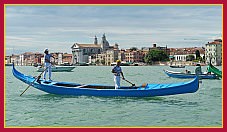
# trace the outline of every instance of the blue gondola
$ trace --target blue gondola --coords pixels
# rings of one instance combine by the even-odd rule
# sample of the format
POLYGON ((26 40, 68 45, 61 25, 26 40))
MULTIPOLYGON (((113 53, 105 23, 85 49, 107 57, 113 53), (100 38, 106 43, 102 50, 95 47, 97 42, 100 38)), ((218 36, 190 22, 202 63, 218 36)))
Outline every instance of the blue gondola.
POLYGON ((88 96, 114 96, 135 97, 146 97, 161 96, 172 95, 189 93, 193 93, 197 91, 199 87, 198 77, 196 77, 192 80, 187 82, 174 83, 168 84, 148 84, 144 86, 143 85, 139 86, 129 87, 131 86, 124 86, 119 89, 115 90, 114 86, 110 86, 95 84, 81 85, 83 84, 73 83, 67 82, 45 81, 41 79, 37 81, 35 77, 25 75, 21 73, 15 69, 14 64, 13 67, 12 71, 14 76, 18 79, 29 85, 33 86, 33 87, 45 92, 52 94, 61 95, 72 95, 79 96, 83 95, 88 96))

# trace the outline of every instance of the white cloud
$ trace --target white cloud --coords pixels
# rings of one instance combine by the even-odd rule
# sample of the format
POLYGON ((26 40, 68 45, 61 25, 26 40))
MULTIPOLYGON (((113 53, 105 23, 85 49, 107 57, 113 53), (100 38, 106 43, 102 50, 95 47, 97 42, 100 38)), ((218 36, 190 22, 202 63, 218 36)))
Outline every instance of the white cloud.
POLYGON ((128 48, 134 46, 140 47, 151 46, 152 43, 156 42, 160 45, 167 45, 171 47, 189 46, 189 44, 193 46, 198 45, 211 39, 220 36, 220 32, 222 31, 222 6, 7 6, 6 11, 6 48, 14 47, 21 51, 30 50, 31 48, 42 51, 46 45, 51 45, 51 49, 58 51, 64 50, 64 51, 70 52, 70 48, 74 42, 89 43, 93 43, 93 37, 96 35, 100 39, 103 33, 106 33, 108 41, 112 44, 116 42, 119 43, 121 48, 128 48))

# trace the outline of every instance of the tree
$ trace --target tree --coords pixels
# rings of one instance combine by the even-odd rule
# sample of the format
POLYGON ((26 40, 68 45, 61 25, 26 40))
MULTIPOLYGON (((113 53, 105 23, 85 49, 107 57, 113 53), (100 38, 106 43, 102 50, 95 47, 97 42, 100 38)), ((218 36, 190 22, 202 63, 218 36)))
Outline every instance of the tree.
POLYGON ((200 51, 198 50, 195 51, 196 56, 196 60, 199 60, 200 58, 200 51))
POLYGON ((195 60, 195 56, 193 55, 189 55, 187 56, 186 57, 186 61, 191 61, 195 60))
POLYGON ((167 61, 168 60, 168 56, 164 51, 160 50, 150 50, 146 56, 144 57, 144 61, 149 64, 151 64, 156 61, 167 61))
POLYGON ((131 46, 130 51, 137 51, 139 49, 136 47, 132 47, 131 46))
POLYGON ((203 63, 205 63, 205 54, 202 59, 203 63))
POLYGON ((100 62, 100 60, 98 59, 94 62, 97 64, 101 63, 100 62))
POLYGON ((101 60, 101 64, 105 65, 105 60, 101 60))

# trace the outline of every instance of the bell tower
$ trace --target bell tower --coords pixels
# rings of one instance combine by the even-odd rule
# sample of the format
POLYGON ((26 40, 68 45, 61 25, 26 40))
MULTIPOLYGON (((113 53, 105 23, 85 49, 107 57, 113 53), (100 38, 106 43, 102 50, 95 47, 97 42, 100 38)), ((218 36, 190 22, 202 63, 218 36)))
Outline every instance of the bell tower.
POLYGON ((104 33, 102 38, 101 45, 103 51, 104 51, 108 50, 109 46, 109 43, 106 39, 105 33, 104 33))
POLYGON ((95 36, 94 44, 97 45, 98 43, 98 41, 96 35, 95 36))

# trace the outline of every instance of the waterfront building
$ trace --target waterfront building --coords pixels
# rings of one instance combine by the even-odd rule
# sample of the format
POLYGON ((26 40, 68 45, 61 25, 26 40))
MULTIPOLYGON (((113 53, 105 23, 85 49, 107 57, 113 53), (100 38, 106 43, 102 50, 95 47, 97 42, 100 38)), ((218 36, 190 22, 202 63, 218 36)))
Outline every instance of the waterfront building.
POLYGON ((124 61, 132 63, 139 62, 144 62, 145 53, 141 50, 134 50, 128 49, 123 53, 125 54, 125 58, 122 60, 124 61))
POLYGON ((5 64, 11 64, 12 63, 11 60, 11 56, 5 56, 5 64))
POLYGON ((72 54, 71 54, 66 53, 62 54, 62 64, 67 64, 65 63, 72 64, 72 54))
POLYGON ((163 51, 168 55, 170 55, 170 49, 167 48, 167 44, 165 47, 157 46, 157 44, 153 44, 153 47, 149 48, 149 52, 151 50, 159 50, 163 51))
MULTIPOLYGON (((60 52, 56 52, 54 53, 50 53, 51 55, 55 57, 55 59, 51 57, 51 62, 53 62, 58 65, 67 64, 72 64, 72 54, 64 53, 60 52)), ((41 58, 41 64, 44 64, 44 53, 43 56, 41 58)))
POLYGON ((95 36, 93 44, 84 44, 74 43, 72 47, 71 46, 72 52, 72 63, 75 64, 86 63, 90 63, 96 60, 100 59, 100 57, 103 57, 103 55, 96 56, 98 55, 95 54, 106 54, 107 50, 109 53, 109 51, 118 49, 118 44, 116 43, 112 46, 109 45, 109 43, 106 38, 105 34, 103 34, 102 39, 100 44, 99 45, 98 40, 96 36, 95 36), (96 58, 97 56, 98 58, 96 58))
POLYGON ((170 50, 171 49, 167 48, 167 44, 165 47, 157 46, 157 44, 155 43, 151 46, 153 47, 142 47, 141 50, 142 50, 144 55, 146 55, 149 51, 154 50, 160 50, 164 51, 167 55, 170 55, 170 50))
MULTIPOLYGON (((14 62, 16 66, 17 65, 26 66, 30 66, 44 64, 44 54, 42 53, 35 52, 37 53, 30 52, 26 52, 18 55, 13 54, 10 56, 5 56, 5 64, 10 64, 14 62)), ((55 64, 59 64, 58 65, 66 63, 71 64, 72 64, 72 54, 70 54, 57 52, 55 53, 51 53, 55 58, 56 59, 51 58, 51 62, 55 62, 55 64)))
POLYGON ((119 49, 118 58, 119 60, 124 61, 126 57, 125 56, 125 51, 126 50, 122 49, 120 51, 119 49))
POLYGON ((26 65, 24 66, 31 65, 32 65, 34 61, 35 57, 33 53, 31 52, 26 52, 20 55, 20 57, 21 65, 26 65))
POLYGON ((14 61, 15 65, 19 65, 24 66, 22 65, 26 66, 35 65, 33 64, 41 63, 41 58, 43 55, 39 53, 25 52, 25 53, 17 55, 13 54, 7 58, 7 62, 5 63, 13 63, 14 61))
POLYGON ((94 62, 98 65, 105 65, 105 61, 106 53, 99 53, 101 54, 96 54, 93 61, 94 62))
POLYGON ((93 62, 99 65, 111 65, 111 63, 117 62, 115 61, 119 59, 119 55, 120 51, 119 49, 111 49, 109 50, 105 51, 107 52, 103 52, 100 54, 96 54, 95 58, 94 56, 95 60, 93 62))
POLYGON ((11 54, 13 55, 11 56, 10 60, 11 58, 10 62, 15 64, 16 65, 21 65, 20 55, 11 54))
POLYGON ((88 60, 89 56, 96 54, 97 54, 101 53, 102 49, 101 50, 101 45, 95 44, 83 44, 76 43, 71 47, 72 51, 72 55, 73 55, 72 61, 73 59, 72 63, 75 64, 84 63, 88 63, 88 60))
POLYGON ((204 58, 205 56, 205 48, 203 47, 190 47, 188 48, 170 48, 170 58, 171 56, 173 60, 171 61, 179 62, 183 62, 187 61, 187 56, 191 56, 190 55, 194 56, 195 59, 196 57, 196 50, 198 50, 200 54, 200 57, 204 58))
POLYGON ((37 53, 30 52, 26 52, 24 53, 19 55, 19 64, 21 65, 28 66, 36 64, 40 64, 41 63, 41 59, 44 55, 40 53, 36 52, 37 53))
POLYGON ((105 54, 105 65, 111 65, 111 63, 117 62, 115 61, 119 59, 118 58, 119 50, 117 49, 113 49, 115 50, 107 50, 105 54))
POLYGON ((72 54, 65 53, 59 52, 54 52, 56 53, 52 53, 52 56, 56 57, 54 58, 56 59, 51 58, 51 61, 54 62, 56 63, 54 64, 61 65, 65 63, 67 63, 71 64, 72 62, 72 54))
POLYGON ((222 65, 222 39, 217 39, 212 42, 208 42, 206 45, 205 43, 206 47, 206 63, 209 64, 211 60, 211 63, 214 65, 222 65))
MULTIPOLYGON (((103 34, 102 39, 100 46, 101 46, 103 52, 104 52, 108 50, 109 50, 110 46, 109 43, 106 38, 105 34, 103 34)), ((96 36, 95 39, 95 44, 99 43, 98 42, 96 36)))

